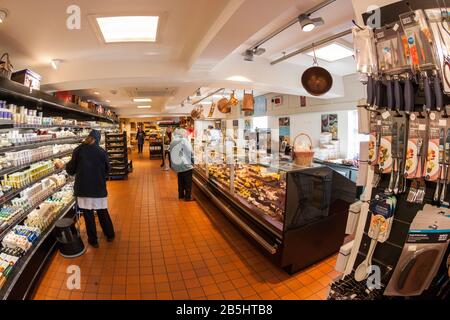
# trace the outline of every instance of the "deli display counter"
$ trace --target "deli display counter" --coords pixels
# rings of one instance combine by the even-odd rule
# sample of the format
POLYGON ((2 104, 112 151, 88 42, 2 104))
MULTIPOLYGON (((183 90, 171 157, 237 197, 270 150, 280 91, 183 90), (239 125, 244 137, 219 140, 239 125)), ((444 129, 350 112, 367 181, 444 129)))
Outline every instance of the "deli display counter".
POLYGON ((206 211, 218 209, 266 253, 275 264, 292 274, 338 251, 343 242, 349 205, 354 202, 356 191, 355 183, 326 166, 314 164, 310 167, 304 167, 288 162, 258 160, 252 163, 234 156, 232 161, 227 157, 214 150, 205 162, 205 154, 199 154, 197 148, 194 175, 194 195, 206 211))

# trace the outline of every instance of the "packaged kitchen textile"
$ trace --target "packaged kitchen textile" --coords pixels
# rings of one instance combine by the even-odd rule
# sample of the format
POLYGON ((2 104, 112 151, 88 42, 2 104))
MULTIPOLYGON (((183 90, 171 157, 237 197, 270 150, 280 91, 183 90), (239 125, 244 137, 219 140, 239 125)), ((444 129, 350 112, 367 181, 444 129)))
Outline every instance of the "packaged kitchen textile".
POLYGON ((405 171, 404 171, 406 179, 413 179, 422 177, 424 174, 425 160, 427 159, 426 154, 423 150, 427 150, 427 126, 428 118, 417 112, 410 115, 408 139, 406 156, 405 167, 405 171))
MULTIPOLYGON (((430 112, 428 118, 428 140, 427 157, 427 161, 425 175, 426 180, 431 181, 437 181, 439 176, 440 158, 440 152, 442 156, 443 150, 440 151, 440 146, 442 141, 441 127, 439 126, 440 114, 436 112, 430 112)), ((444 149, 442 145, 441 149, 444 149)))
POLYGON ((387 287, 384 293, 387 296, 416 296, 421 294, 424 290, 428 289, 442 262, 450 240, 450 210, 436 207, 426 204, 421 212, 419 211, 411 224, 407 239, 398 262, 387 287))

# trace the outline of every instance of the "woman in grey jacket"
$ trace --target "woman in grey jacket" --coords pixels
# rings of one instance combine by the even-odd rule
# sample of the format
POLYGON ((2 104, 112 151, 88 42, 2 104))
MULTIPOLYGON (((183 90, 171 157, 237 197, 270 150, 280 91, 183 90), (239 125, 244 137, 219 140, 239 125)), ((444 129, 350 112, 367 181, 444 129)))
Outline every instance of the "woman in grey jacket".
POLYGON ((173 134, 172 141, 170 145, 170 156, 171 160, 172 168, 177 173, 178 177, 178 186, 179 200, 183 199, 186 201, 193 201, 192 192, 192 179, 193 165, 192 156, 193 154, 191 145, 187 138, 187 131, 183 129, 176 129, 173 134))

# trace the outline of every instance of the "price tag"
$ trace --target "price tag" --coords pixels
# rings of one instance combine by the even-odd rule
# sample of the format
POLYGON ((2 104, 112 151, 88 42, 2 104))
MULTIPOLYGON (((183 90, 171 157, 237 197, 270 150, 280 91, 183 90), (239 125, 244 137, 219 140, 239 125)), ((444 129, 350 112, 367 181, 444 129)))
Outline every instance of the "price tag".
POLYGON ((396 32, 399 28, 399 26, 397 22, 393 27, 393 30, 396 32))
POLYGON ((386 111, 382 113, 382 118, 385 119, 389 118, 390 114, 390 112, 388 111, 386 111))
POLYGON ((381 125, 381 120, 377 120, 377 125, 381 125))
POLYGON ((440 119, 439 122, 439 126, 446 126, 447 124, 447 123, 446 119, 440 119))
POLYGON ((426 125, 424 124, 419 124, 418 130, 421 131, 425 131, 426 129, 426 125))
POLYGON ((377 38, 379 39, 384 38, 385 34, 384 36, 384 32, 380 32, 377 34, 377 38))
POLYGON ((402 19, 403 24, 408 24, 412 22, 412 19, 409 17, 405 17, 407 18, 402 19))

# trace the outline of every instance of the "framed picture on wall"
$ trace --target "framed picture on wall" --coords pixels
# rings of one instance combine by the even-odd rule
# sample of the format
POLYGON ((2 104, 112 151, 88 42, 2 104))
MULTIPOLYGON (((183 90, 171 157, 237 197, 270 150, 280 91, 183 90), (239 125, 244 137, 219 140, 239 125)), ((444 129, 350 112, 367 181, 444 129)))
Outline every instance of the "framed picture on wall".
POLYGON ((289 146, 291 142, 290 135, 290 118, 288 117, 280 117, 279 120, 279 151, 284 154, 286 152, 287 146, 289 146))
POLYGON ((306 96, 300 96, 300 107, 306 107, 307 103, 306 102, 306 96))
POLYGON ((252 127, 251 119, 245 119, 244 124, 245 131, 246 130, 250 130, 252 127))
POLYGON ((321 119, 321 133, 328 132, 332 134, 332 139, 334 140, 338 140, 338 115, 336 114, 322 114, 321 119))

